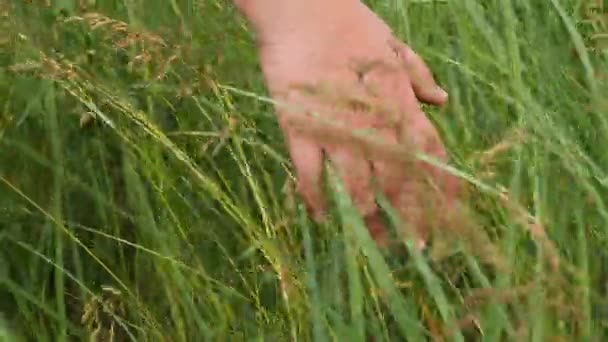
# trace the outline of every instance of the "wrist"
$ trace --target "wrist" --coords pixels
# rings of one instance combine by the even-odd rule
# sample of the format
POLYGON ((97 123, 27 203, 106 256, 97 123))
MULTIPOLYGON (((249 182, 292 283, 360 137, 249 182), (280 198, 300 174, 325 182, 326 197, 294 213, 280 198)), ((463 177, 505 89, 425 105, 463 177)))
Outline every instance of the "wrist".
POLYGON ((326 32, 328 25, 334 26, 338 22, 342 21, 363 5, 360 0, 233 0, 236 7, 251 25, 254 32, 264 40, 270 38, 275 34, 283 35, 287 34, 291 31, 306 30, 310 30, 322 25, 326 32))

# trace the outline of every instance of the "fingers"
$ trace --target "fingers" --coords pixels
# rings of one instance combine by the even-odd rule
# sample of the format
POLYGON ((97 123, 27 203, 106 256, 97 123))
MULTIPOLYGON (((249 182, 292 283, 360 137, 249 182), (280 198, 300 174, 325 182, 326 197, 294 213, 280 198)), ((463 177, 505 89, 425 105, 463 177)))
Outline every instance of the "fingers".
MULTIPOLYGON (((397 209, 406 225, 402 228, 407 235, 408 231, 418 238, 417 245, 423 246, 435 217, 442 215, 434 210, 436 206, 434 196, 438 194, 425 185, 424 179, 427 175, 440 183, 442 178, 442 171, 421 162, 415 163, 404 170, 404 163, 387 160, 378 160, 382 150, 375 154, 363 150, 354 139, 340 139, 344 132, 305 116, 295 116, 291 118, 282 115, 281 125, 286 133, 293 164, 298 178, 298 190, 316 221, 321 220, 327 209, 327 202, 322 183, 323 167, 323 151, 331 162, 352 198, 354 204, 364 218, 372 237, 380 244, 387 238, 376 201, 372 180, 377 182, 393 206, 397 209)), ((316 108, 324 119, 339 123, 347 130, 377 127, 384 142, 388 144, 410 146, 445 161, 446 154, 438 134, 432 124, 426 117, 417 99, 436 104, 443 104, 447 99, 447 94, 437 86, 424 62, 406 45, 399 43, 399 55, 408 69, 397 73, 381 68, 372 68, 351 80, 351 75, 344 76, 348 83, 357 82, 355 88, 372 89, 367 98, 389 108, 378 113, 371 113, 375 107, 357 106, 338 107, 334 104, 326 104, 321 100, 294 94, 289 98, 302 104, 310 111, 316 108), (385 118, 383 112, 394 113, 399 125, 395 128, 393 118, 385 118)))
POLYGON ((376 211, 377 207, 371 185, 371 167, 369 162, 359 151, 348 146, 333 144, 329 144, 323 149, 319 143, 304 133, 288 129, 287 138, 292 162, 296 170, 297 182, 297 189, 305 202, 310 213, 317 222, 322 221, 327 209, 327 202, 326 195, 323 190, 323 150, 346 188, 352 199, 354 205, 364 217, 370 215, 376 211))
POLYGON ((374 193, 371 187, 371 166, 369 162, 359 151, 348 146, 330 145, 325 148, 328 158, 336 170, 338 175, 344 184, 355 206, 363 217, 369 216, 377 210, 377 206, 375 202, 374 193))
POLYGON ((380 212, 376 210, 376 212, 365 217, 365 223, 370 235, 379 247, 387 247, 389 241, 382 217, 380 212))
POLYGON ((298 133, 293 130, 287 129, 286 136, 293 165, 295 168, 297 180, 297 189, 305 203, 309 212, 317 222, 321 221, 326 211, 326 200, 322 190, 322 167, 323 155, 320 147, 307 137, 298 133))
POLYGON ((403 226, 397 228, 399 235, 409 238, 415 238, 426 241, 427 231, 426 223, 422 215, 423 214, 424 202, 421 197, 423 193, 419 181, 420 177, 419 170, 412 168, 407 169, 397 168, 389 162, 383 161, 373 161, 373 176, 377 181, 377 183, 393 208, 399 213, 403 226))
POLYGON ((435 81, 428 67, 421 57, 414 52, 410 47, 396 39, 392 39, 389 44, 404 64, 409 74, 413 88, 417 97, 419 100, 427 103, 441 106, 447 102, 448 96, 447 92, 440 87, 435 81))
MULTIPOLYGON (((392 206, 399 213, 404 227, 396 227, 404 237, 416 239, 416 244, 420 249, 424 246, 431 231, 444 213, 439 209, 443 201, 442 197, 448 193, 455 194, 456 190, 448 182, 448 187, 444 186, 447 175, 444 171, 421 161, 410 164, 398 164, 389 160, 374 159, 373 164, 373 176, 392 206), (429 178, 441 191, 436 191, 429 184, 429 178)), ((413 151, 417 150, 430 155, 442 161, 447 161, 447 154, 441 142, 439 134, 423 112, 418 103, 411 88, 393 88, 398 94, 390 94, 399 100, 399 105, 404 113, 401 126, 394 135, 386 134, 390 143, 401 144, 409 147, 413 151)))
POLYGON ((317 221, 321 220, 326 210, 327 202, 326 195, 323 188, 323 158, 327 158, 346 188, 355 206, 363 216, 374 211, 376 207, 373 194, 369 185, 371 178, 371 166, 363 151, 356 146, 356 142, 349 136, 354 128, 369 128, 370 124, 363 114, 356 115, 351 112, 335 111, 329 106, 322 105, 319 100, 303 98, 298 94, 293 92, 290 99, 296 103, 305 103, 306 110, 319 113, 323 119, 311 115, 300 113, 280 113, 279 118, 280 125, 286 133, 291 157, 298 179, 298 190, 307 204, 309 210, 317 221))

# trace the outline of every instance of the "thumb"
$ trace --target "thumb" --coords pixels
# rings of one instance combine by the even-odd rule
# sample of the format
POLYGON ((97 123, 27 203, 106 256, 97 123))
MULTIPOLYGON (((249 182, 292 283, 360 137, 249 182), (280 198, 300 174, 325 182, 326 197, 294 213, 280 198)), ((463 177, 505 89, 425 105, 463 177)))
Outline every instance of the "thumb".
POLYGON ((407 45, 396 39, 392 39, 390 42, 391 47, 401 60, 408 71, 412 86, 417 98, 421 101, 440 106, 446 103, 448 98, 447 92, 440 87, 435 81, 428 67, 421 57, 417 54, 407 45))

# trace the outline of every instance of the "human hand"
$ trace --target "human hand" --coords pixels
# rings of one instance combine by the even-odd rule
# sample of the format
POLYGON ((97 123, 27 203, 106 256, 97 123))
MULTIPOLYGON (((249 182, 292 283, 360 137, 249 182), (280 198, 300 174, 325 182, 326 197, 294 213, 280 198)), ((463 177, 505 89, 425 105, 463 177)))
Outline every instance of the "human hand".
POLYGON ((436 129, 421 110, 418 100, 436 105, 444 105, 448 96, 435 82, 425 63, 407 46, 394 37, 389 27, 359 0, 310 0, 306 1, 260 0, 235 0, 256 31, 261 65, 270 94, 278 103, 275 107, 298 178, 298 190, 315 218, 321 220, 328 204, 322 190, 322 168, 324 155, 331 160, 350 193, 354 203, 363 216, 373 237, 380 243, 385 242, 381 214, 374 196, 374 179, 404 221, 416 229, 419 245, 423 245, 433 224, 444 223, 458 190, 456 177, 420 161, 407 162, 403 157, 418 150, 446 162, 447 155, 436 129), (373 141, 358 138, 353 132, 362 129, 375 129, 373 141), (427 175, 432 182, 432 186, 424 179, 427 175), (426 214, 425 210, 433 208, 433 212, 426 214))

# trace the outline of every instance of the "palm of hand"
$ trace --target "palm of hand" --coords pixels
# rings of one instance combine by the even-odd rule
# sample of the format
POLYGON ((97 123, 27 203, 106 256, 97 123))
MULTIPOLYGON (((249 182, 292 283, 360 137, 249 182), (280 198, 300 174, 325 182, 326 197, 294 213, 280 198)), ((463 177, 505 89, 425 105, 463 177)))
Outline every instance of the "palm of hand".
POLYGON ((410 151, 415 148, 446 162, 447 156, 436 130, 420 108, 418 100, 440 105, 447 101, 447 95, 438 87, 421 59, 408 47, 394 38, 390 29, 372 12, 363 5, 356 7, 341 23, 310 20, 296 29, 273 35, 272 39, 259 41, 260 59, 267 85, 273 98, 289 106, 277 105, 276 110, 287 141, 298 180, 298 190, 315 217, 319 220, 327 207, 322 188, 322 164, 324 156, 331 160, 349 191, 355 204, 365 218, 372 235, 380 242, 384 236, 378 207, 375 201, 373 179, 393 205, 402 214, 402 219, 414 226, 423 242, 432 222, 423 212, 430 207, 444 212, 447 200, 457 194, 457 180, 446 173, 421 162, 405 163, 394 156, 406 146, 410 151), (366 143, 354 138, 352 132, 361 129, 373 129, 376 147, 365 147, 366 143), (429 194, 430 187, 420 178, 428 175, 440 191, 429 194))

